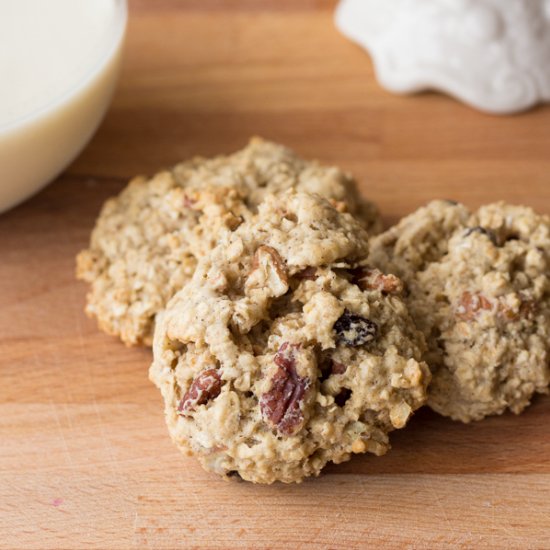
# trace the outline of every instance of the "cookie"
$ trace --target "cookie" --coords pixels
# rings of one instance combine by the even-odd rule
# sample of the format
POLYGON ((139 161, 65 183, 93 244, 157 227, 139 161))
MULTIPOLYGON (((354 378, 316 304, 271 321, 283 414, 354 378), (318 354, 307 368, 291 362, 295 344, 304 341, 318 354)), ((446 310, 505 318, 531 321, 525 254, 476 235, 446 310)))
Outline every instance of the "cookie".
POLYGON ((429 389, 428 405, 440 414, 465 422, 503 413, 507 409, 519 414, 529 403, 534 393, 548 393, 550 374, 550 217, 539 215, 529 208, 498 203, 485 206, 471 215, 463 206, 436 201, 412 214, 385 233, 372 239, 370 258, 372 264, 402 277, 408 288, 406 300, 412 315, 425 336, 429 350, 425 357, 432 371, 433 379, 429 389))
POLYGON ((91 285, 87 300, 86 313, 96 318, 101 329, 110 334, 117 335, 127 344, 151 344, 156 314, 163 309, 167 301, 191 278, 198 258, 212 248, 221 229, 233 229, 255 212, 258 205, 268 193, 280 193, 291 188, 319 194, 333 201, 337 207, 357 215, 372 234, 381 229, 377 208, 360 198, 353 180, 337 168, 321 166, 316 162, 302 160, 285 147, 255 138, 242 150, 232 155, 210 159, 196 158, 178 165, 172 170, 159 173, 151 179, 136 178, 116 197, 106 201, 93 231, 89 248, 81 252, 77 259, 77 276, 91 285))
POLYGON ((414 410, 423 405, 430 376, 428 366, 421 361, 424 343, 401 298, 402 284, 399 279, 365 267, 369 236, 353 217, 339 211, 317 195, 291 192, 281 196, 270 196, 260 205, 258 214, 231 232, 224 232, 217 247, 200 260, 192 281, 173 297, 159 319, 153 346, 154 360, 149 374, 164 396, 166 420, 172 439, 183 452, 197 457, 205 469, 226 477, 234 475, 256 483, 298 482, 307 476, 317 475, 328 462, 343 463, 355 453, 385 454, 389 447, 388 432, 404 426, 414 410))

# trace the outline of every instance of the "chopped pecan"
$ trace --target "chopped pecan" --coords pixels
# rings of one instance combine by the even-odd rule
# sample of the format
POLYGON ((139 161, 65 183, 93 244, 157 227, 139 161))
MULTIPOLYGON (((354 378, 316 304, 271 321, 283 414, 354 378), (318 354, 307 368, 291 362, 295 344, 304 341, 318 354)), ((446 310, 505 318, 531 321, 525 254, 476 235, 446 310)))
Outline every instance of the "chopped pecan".
POLYGON ((467 321, 473 320, 483 310, 489 311, 494 309, 496 314, 501 320, 508 321, 518 321, 518 320, 532 317, 536 310, 537 305, 535 301, 528 298, 521 297, 518 309, 513 309, 501 299, 497 299, 493 302, 481 294, 465 291, 462 295, 457 308, 457 316, 460 320, 467 321))
POLYGON ((278 368, 271 380, 270 389, 260 397, 260 406, 262 415, 267 422, 278 429, 281 434, 288 435, 294 433, 303 420, 304 416, 301 406, 306 392, 310 385, 310 379, 298 376, 296 369, 296 353, 301 346, 284 342, 274 356, 274 361, 278 368))
POLYGON ((288 289, 288 273, 284 262, 278 252, 272 247, 265 245, 261 245, 256 251, 253 259, 252 270, 246 283, 248 288, 262 288, 267 286, 271 291, 273 296, 280 296, 285 294, 288 289))
POLYGON ((403 283, 397 276, 390 274, 385 274, 375 268, 361 268, 353 271, 353 282, 362 290, 378 290, 385 294, 400 294, 403 290, 403 283))
POLYGON ((196 406, 205 404, 219 395, 221 390, 221 378, 218 370, 214 368, 203 370, 194 380, 190 387, 181 400, 178 407, 178 411, 182 417, 195 410, 196 406))
POLYGON ((338 340, 349 346, 356 347, 366 344, 374 340, 377 334, 378 328, 374 322, 364 317, 350 312, 347 309, 334 324, 334 329, 337 335, 338 340))
POLYGON ((526 299, 522 299, 518 310, 516 311, 512 309, 503 303, 499 303, 498 310, 499 314, 507 321, 515 321, 532 317, 535 314, 537 305, 534 300, 526 299))
POLYGON ((262 245, 258 247, 255 253, 252 266, 253 270, 261 266, 264 259, 268 259, 278 271, 286 277, 286 267, 281 257, 276 249, 267 245, 262 245))
POLYGON ((475 319, 480 312, 484 310, 488 311, 493 309, 493 304, 485 297, 481 294, 464 291, 460 299, 456 310, 456 314, 459 319, 465 321, 471 321, 475 319))

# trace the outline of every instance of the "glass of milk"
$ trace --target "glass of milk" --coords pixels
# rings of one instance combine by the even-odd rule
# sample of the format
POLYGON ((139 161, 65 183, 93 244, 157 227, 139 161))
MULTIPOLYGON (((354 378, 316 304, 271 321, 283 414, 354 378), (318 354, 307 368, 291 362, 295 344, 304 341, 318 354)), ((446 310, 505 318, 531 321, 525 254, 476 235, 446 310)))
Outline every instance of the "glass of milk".
POLYGON ((76 157, 92 136, 106 111, 114 90, 120 63, 127 19, 127 0, 0 0, 0 212, 5 211, 36 192, 53 179, 76 157))

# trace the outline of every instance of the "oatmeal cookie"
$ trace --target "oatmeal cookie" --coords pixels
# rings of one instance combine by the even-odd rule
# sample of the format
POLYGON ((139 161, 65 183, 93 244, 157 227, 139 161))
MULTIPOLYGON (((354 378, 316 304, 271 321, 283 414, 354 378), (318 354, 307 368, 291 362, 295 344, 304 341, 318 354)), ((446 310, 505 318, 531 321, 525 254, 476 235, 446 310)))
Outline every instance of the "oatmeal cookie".
POLYGON ((135 178, 120 194, 105 203, 93 232, 89 248, 81 252, 77 259, 77 276, 91 284, 86 310, 89 315, 97 318, 100 328, 106 332, 118 336, 127 344, 151 344, 155 317, 171 297, 192 275, 198 258, 212 248, 222 227, 231 230, 254 213, 267 193, 280 193, 290 188, 317 193, 333 201, 338 208, 356 214, 372 234, 380 231, 380 220, 375 206, 360 198, 353 180, 337 168, 320 166, 317 162, 305 161, 283 146, 254 138, 246 148, 232 155, 210 159, 196 158, 178 165, 172 170, 159 173, 151 179, 135 178))
POLYGON ((424 343, 421 333, 416 329, 401 298, 402 282, 397 278, 366 267, 367 234, 350 214, 341 213, 318 195, 291 192, 281 196, 270 196, 259 208, 259 213, 232 232, 224 232, 218 245, 200 261, 191 282, 173 297, 164 312, 160 314, 153 347, 154 359, 149 375, 164 395, 166 421, 173 440, 182 451, 196 456, 204 468, 226 477, 237 474, 244 479, 259 483, 298 482, 307 476, 317 475, 328 462, 340 463, 349 459, 353 453, 383 454, 389 449, 388 431, 403 427, 414 410, 423 405, 430 376, 428 366, 421 361, 424 343))
POLYGON ((472 215, 461 205, 435 202, 409 216, 389 231, 371 240, 371 264, 401 276, 408 287, 407 301, 411 314, 426 337, 429 350, 425 357, 432 371, 433 379, 429 389, 428 405, 439 413, 464 422, 481 419, 488 415, 499 414, 508 409, 518 414, 529 404, 534 392, 547 393, 550 377, 550 217, 538 215, 530 208, 497 203, 485 206, 472 215))

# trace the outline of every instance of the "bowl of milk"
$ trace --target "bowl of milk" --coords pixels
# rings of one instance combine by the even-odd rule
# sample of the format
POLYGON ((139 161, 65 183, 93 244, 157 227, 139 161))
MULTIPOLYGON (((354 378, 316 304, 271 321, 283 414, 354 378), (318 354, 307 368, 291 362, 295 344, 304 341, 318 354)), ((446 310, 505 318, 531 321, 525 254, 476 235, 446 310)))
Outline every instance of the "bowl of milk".
POLYGON ((102 120, 113 94, 119 70, 127 20, 127 0, 0 0, 0 212, 7 210, 35 193, 61 173, 90 140, 102 120))

